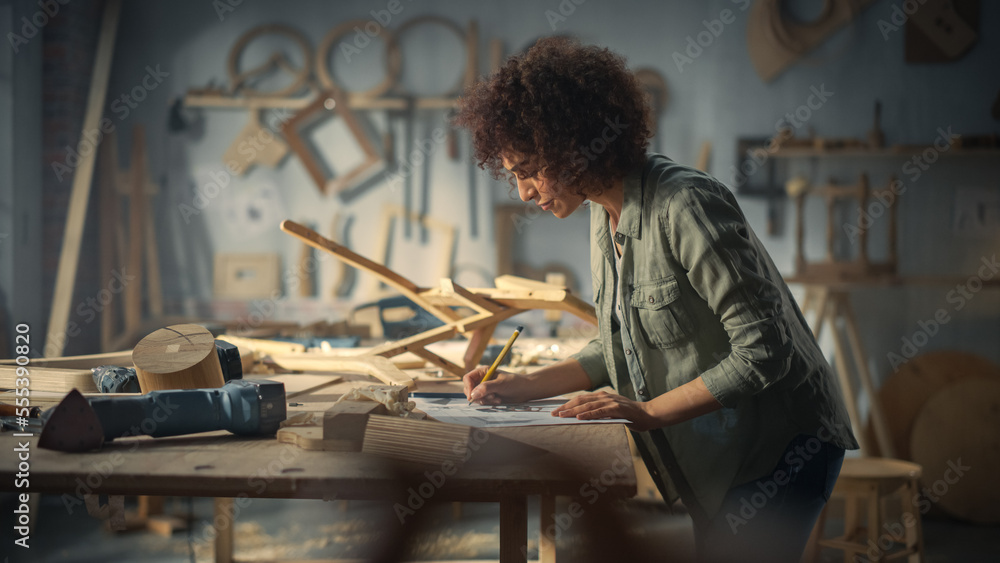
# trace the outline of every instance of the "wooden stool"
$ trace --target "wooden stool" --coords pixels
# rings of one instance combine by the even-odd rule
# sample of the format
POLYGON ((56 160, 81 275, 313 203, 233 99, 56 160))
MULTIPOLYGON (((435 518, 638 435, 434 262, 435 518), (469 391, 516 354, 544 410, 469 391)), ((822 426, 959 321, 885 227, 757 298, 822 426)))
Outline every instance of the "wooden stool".
POLYGON ((819 549, 823 547, 843 550, 843 562, 863 561, 877 562, 907 558, 909 563, 921 563, 923 559, 923 541, 920 512, 915 501, 919 493, 919 480, 923 469, 918 464, 890 458, 846 458, 831 497, 844 498, 844 534, 838 538, 822 539, 829 504, 825 507, 816 524, 807 551, 810 557, 805 560, 818 561, 819 549), (891 500, 900 503, 901 513, 899 519, 887 520, 884 503, 891 500), (860 525, 862 510, 868 514, 864 527, 860 525))

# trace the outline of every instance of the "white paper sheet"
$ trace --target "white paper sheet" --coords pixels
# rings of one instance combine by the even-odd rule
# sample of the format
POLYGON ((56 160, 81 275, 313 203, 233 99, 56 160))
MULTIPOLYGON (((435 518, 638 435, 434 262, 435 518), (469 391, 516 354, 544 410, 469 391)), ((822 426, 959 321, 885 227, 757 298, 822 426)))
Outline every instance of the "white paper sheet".
POLYGON ((599 423, 609 423, 628 424, 628 420, 618 419, 580 420, 572 417, 568 418, 555 417, 550 414, 555 408, 565 403, 567 399, 552 399, 492 406, 476 404, 468 405, 466 398, 432 398, 410 397, 416 404, 416 408, 425 412, 433 419, 444 422, 484 428, 599 423))

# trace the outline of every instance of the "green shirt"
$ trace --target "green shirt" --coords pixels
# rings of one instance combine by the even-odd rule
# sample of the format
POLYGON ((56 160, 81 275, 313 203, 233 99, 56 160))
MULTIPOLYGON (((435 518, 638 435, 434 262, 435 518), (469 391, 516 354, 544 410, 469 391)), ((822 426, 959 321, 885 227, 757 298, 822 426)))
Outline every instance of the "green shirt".
POLYGON ((771 473, 791 438, 803 432, 847 449, 857 449, 838 383, 780 274, 748 223, 731 192, 713 177, 659 155, 649 155, 645 166, 624 178, 624 202, 615 238, 622 248, 620 281, 617 273, 607 211, 599 204, 591 204, 591 269, 600 336, 573 357, 579 361, 595 388, 610 383, 619 394, 644 402, 700 377, 724 408, 688 421, 635 435, 638 447, 668 504, 680 496, 691 511, 710 517, 716 513, 728 489, 771 473), (623 317, 621 327, 613 317, 616 283, 620 283, 623 317))

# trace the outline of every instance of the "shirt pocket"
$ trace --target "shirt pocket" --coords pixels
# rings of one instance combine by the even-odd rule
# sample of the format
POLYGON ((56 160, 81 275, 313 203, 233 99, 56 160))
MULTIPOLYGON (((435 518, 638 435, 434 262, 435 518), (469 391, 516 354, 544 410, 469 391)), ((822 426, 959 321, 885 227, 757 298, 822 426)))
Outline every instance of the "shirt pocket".
POLYGON ((682 301, 678 283, 673 275, 665 278, 649 281, 638 282, 634 284, 631 299, 631 305, 635 310, 641 332, 649 345, 656 348, 671 348, 687 338, 693 333, 693 322, 682 301))

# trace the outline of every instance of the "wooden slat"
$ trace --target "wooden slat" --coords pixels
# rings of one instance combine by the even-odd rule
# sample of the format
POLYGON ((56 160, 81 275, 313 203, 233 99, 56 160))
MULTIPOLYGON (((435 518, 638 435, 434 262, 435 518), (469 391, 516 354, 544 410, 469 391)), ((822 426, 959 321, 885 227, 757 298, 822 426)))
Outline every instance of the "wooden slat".
MULTIPOLYGON (((62 355, 64 347, 80 253, 80 245, 82 240, 96 159, 97 147, 80 156, 80 161, 74 173, 52 303, 44 354, 49 357, 62 355)), ((98 41, 87 104, 82 127, 83 132, 99 131, 103 111, 112 62, 121 4, 121 0, 108 0, 105 6, 98 41)))
POLYGON ((416 284, 382 265, 355 253, 349 249, 332 241, 305 227, 292 221, 286 220, 281 223, 281 230, 292 235, 317 248, 330 253, 351 266, 370 272, 387 284, 397 289, 407 297, 436 317, 446 323, 458 319, 458 314, 449 309, 435 306, 423 299, 420 294, 420 289, 416 284))
POLYGON ((311 357, 307 354, 299 355, 271 356, 271 360, 278 365, 286 369, 309 371, 318 371, 360 373, 374 377, 388 385, 404 385, 411 388, 415 386, 413 379, 398 368, 387 358, 379 356, 351 356, 343 357, 325 356, 311 357))
MULTIPOLYGON (((125 351, 64 357, 31 359, 30 367, 39 367, 73 369, 88 369, 104 365, 113 365, 123 367, 132 367, 131 350, 125 351)), ((16 360, 10 359, 8 360, 0 360, 0 365, 14 365, 16 360)))
POLYGON ((139 123, 133 127, 132 150, 130 162, 129 233, 129 247, 127 259, 127 275, 134 277, 125 287, 125 332, 134 331, 142 323, 143 311, 142 304, 144 276, 143 267, 144 240, 144 213, 146 209, 146 176, 144 164, 145 146, 145 130, 139 123))
MULTIPOLYGON (((96 392, 97 388, 93 381, 91 370, 46 368, 34 367, 30 365, 28 367, 30 383, 29 387, 31 391, 43 391, 66 392, 75 388, 83 392, 96 392)), ((14 389, 17 375, 15 366, 0 366, 0 388, 9 389, 14 389)))

